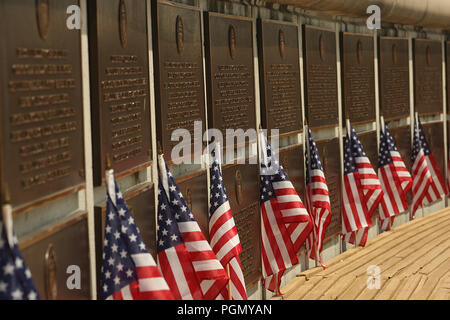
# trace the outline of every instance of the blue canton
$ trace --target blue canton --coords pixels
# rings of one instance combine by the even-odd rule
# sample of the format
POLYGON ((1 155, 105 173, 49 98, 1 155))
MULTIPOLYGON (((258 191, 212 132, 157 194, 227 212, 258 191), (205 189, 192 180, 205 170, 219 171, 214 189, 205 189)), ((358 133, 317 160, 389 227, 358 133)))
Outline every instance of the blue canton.
POLYGON ((419 118, 418 123, 415 121, 414 133, 413 146, 412 154, 411 158, 413 163, 414 163, 417 156, 421 149, 423 149, 425 156, 427 156, 431 154, 431 149, 430 151, 429 145, 424 134, 423 128, 420 120, 419 118))
POLYGON ((275 153, 272 149, 270 145, 264 136, 263 140, 265 143, 265 150, 261 150, 261 153, 265 151, 266 155, 267 165, 261 160, 261 177, 260 190, 261 196, 260 203, 262 204, 269 200, 276 198, 276 195, 272 183, 286 181, 290 181, 285 171, 279 161, 275 153))
POLYGON ((107 194, 107 203, 106 220, 103 255, 102 274, 101 289, 101 296, 103 300, 130 284, 138 280, 135 265, 131 255, 145 253, 149 253, 141 237, 138 227, 137 227, 124 199, 118 188, 117 184, 114 180, 116 196, 116 207, 112 201, 109 194, 107 194))
POLYGON ((356 160, 356 158, 361 157, 366 157, 366 153, 364 151, 359 139, 358 138, 355 130, 354 130, 350 124, 350 133, 351 131, 350 137, 347 132, 344 143, 345 148, 344 153, 344 174, 348 174, 356 172, 358 170, 356 160))

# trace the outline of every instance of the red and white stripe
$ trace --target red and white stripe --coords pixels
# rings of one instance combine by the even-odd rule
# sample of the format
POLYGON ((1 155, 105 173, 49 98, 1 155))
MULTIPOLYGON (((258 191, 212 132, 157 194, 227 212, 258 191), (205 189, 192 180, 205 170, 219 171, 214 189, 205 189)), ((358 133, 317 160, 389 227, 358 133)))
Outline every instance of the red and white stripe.
POLYGON ((400 153, 397 151, 390 151, 393 162, 379 168, 378 173, 384 194, 380 204, 380 222, 382 230, 388 230, 393 222, 393 218, 398 214, 404 212, 408 209, 408 204, 406 196, 412 185, 412 178, 401 157, 400 153))
MULTIPOLYGON (((205 237, 196 221, 191 221, 187 222, 177 222, 179 230, 183 239, 184 243, 178 245, 158 253, 158 262, 169 286, 172 289, 175 299, 192 300, 215 300, 225 286, 228 281, 228 277, 222 265, 219 261, 205 237)), ((162 178, 162 183, 164 191, 169 199, 169 190, 166 166, 163 156, 161 155, 158 162, 162 178)))
MULTIPOLYGON (((211 219, 209 223, 211 244, 212 248, 225 270, 229 264, 230 278, 231 294, 232 300, 246 300, 247 298, 245 283, 239 256, 241 254, 242 250, 237 230, 229 203, 227 200, 211 215, 211 219)), ((229 299, 228 294, 228 289, 226 286, 219 295, 219 299, 229 299)))
POLYGON ((274 275, 277 275, 278 285, 281 281, 281 278, 285 270, 299 263, 297 253, 305 241, 312 229, 312 222, 306 209, 290 181, 283 181, 281 182, 273 182, 276 198, 265 202, 261 205, 262 213, 261 219, 262 235, 262 249, 263 271, 264 282, 267 289, 274 292, 276 287, 274 275))
POLYGON ((306 202, 308 210, 311 214, 313 225, 313 230, 310 234, 307 241, 307 249, 311 259, 318 259, 321 264, 323 264, 321 253, 326 230, 331 220, 331 208, 329 194, 324 172, 316 169, 317 170, 310 170, 310 182, 307 186, 307 197, 306 202))

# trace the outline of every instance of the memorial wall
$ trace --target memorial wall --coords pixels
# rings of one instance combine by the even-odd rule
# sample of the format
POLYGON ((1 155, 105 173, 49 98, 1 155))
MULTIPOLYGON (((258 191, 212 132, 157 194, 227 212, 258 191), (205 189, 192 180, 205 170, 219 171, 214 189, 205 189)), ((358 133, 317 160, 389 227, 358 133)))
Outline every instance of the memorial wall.
MULTIPOLYGON (((48 0, 2 0, 0 4, 2 35, 0 56, 2 74, 0 79, 0 177, 2 189, 10 192, 16 231, 23 254, 33 275, 41 297, 47 299, 96 299, 99 291, 106 212, 105 169, 112 168, 147 248, 156 256, 158 179, 157 156, 162 153, 203 233, 209 240, 209 167, 201 153, 207 144, 201 137, 207 128, 216 128, 225 135, 226 129, 269 129, 268 135, 279 140, 279 159, 300 197, 305 203, 305 135, 309 126, 315 139, 329 188, 332 216, 325 238, 323 257, 327 260, 345 251, 349 246, 341 241, 342 215, 343 140, 346 133, 345 120, 350 119, 375 170, 378 166, 380 116, 384 117, 406 165, 411 170, 411 147, 415 112, 419 112, 426 136, 441 172, 446 175, 450 117, 445 103, 450 99, 445 80, 450 70, 450 41, 438 30, 419 33, 412 28, 397 28, 391 24, 375 31, 367 29, 364 20, 346 19, 337 20, 286 6, 251 4, 246 1, 48 0), (195 137, 185 146, 193 153, 183 160, 201 159, 201 164, 181 164, 172 159, 172 150, 180 142, 171 135, 179 128, 195 137), (66 286, 66 268, 72 265, 81 266, 81 290, 69 290, 66 286), (82 24, 81 29, 68 29, 66 7, 79 4, 82 24), (201 136, 196 135, 196 123, 200 123, 201 136), (271 134, 270 129, 279 129, 279 134, 271 134)), ((232 147, 235 162, 223 164, 223 177, 242 246, 241 261, 249 299, 269 298, 270 294, 262 288, 259 164, 243 164, 237 160, 257 160, 257 142, 251 139, 232 147)), ((286 282, 299 271, 315 266, 302 249, 299 253, 301 263, 284 278, 286 282)), ((368 237, 374 237, 380 232, 376 212, 368 237)), ((424 208, 425 214, 447 204, 441 201, 424 208)), ((397 225, 409 221, 409 211, 396 220, 397 225)))

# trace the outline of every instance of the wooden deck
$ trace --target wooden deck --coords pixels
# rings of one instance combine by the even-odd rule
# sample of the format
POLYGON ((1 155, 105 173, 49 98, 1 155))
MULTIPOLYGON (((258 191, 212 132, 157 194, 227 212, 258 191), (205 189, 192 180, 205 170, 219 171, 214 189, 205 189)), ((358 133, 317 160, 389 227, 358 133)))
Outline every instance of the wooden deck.
POLYGON ((321 299, 330 300, 338 299, 349 300, 359 299, 366 300, 376 299, 387 300, 417 300, 450 299, 450 207, 405 224, 368 241, 366 247, 353 248, 327 262, 328 269, 316 268, 308 270, 300 274, 281 290, 285 295, 281 298, 276 296, 272 299, 299 300, 317 300, 321 299), (367 281, 371 278, 367 272, 368 266, 378 266, 380 270, 381 285, 379 289, 368 289, 367 281))

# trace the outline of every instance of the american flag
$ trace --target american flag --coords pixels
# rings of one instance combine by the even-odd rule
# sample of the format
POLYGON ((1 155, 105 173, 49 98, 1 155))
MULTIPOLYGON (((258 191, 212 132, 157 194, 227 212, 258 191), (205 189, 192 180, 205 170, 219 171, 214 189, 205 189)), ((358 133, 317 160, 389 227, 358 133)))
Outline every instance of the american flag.
POLYGON ((260 187, 261 197, 260 201, 261 205, 262 250, 263 272, 264 285, 269 290, 281 295, 279 288, 280 283, 285 270, 299 263, 297 253, 309 235, 312 229, 312 222, 306 209, 295 189, 266 139, 262 129, 260 135, 260 149, 262 153, 261 170, 261 180, 260 187))
POLYGON ((381 116, 380 146, 379 155, 378 173, 384 194, 380 204, 380 224, 381 230, 389 230, 393 222, 396 215, 405 211, 409 208, 406 196, 412 186, 412 178, 402 159, 400 154, 397 149, 393 138, 390 133, 387 125, 381 116))
POLYGON ((308 127, 308 136, 306 140, 306 150, 305 154, 306 164, 306 181, 307 185, 306 189, 307 193, 306 202, 307 210, 311 215, 313 223, 313 232, 311 232, 306 243, 307 250, 311 259, 317 259, 323 265, 321 253, 326 230, 331 220, 331 208, 328 188, 323 168, 320 159, 317 147, 315 143, 310 129, 308 127))
POLYGON ((226 272, 214 253, 202 232, 193 214, 190 210, 164 160, 161 154, 158 159, 159 173, 158 208, 157 226, 158 242, 157 240, 158 263, 176 300, 215 300, 227 284, 229 279, 226 272))
POLYGON ((114 174, 113 170, 106 170, 107 204, 104 245, 103 254, 103 262, 101 272, 101 298, 105 300, 172 300, 173 297, 166 282, 151 255, 147 250, 143 242, 139 231, 114 178, 114 174))
POLYGON ((377 208, 383 196, 383 191, 379 180, 357 136, 356 132, 352 127, 349 120, 347 120, 347 133, 344 146, 344 174, 343 197, 342 207, 343 209, 343 236, 346 241, 353 244, 364 246, 367 240, 368 230, 372 223, 372 215, 377 208))
POLYGON ((225 269, 229 269, 230 284, 229 282, 231 297, 225 287, 220 295, 222 299, 247 300, 246 288, 239 255, 241 254, 242 250, 237 229, 234 220, 223 181, 219 156, 220 152, 220 148, 217 144, 216 148, 217 152, 213 152, 214 160, 210 169, 210 183, 211 187, 210 202, 210 216, 209 229, 212 249, 225 269))
POLYGON ((12 219, 12 211, 10 203, 3 206, 3 221, 0 242, 0 300, 40 300, 38 292, 34 284, 30 270, 27 267, 18 247, 18 241, 13 232, 12 219))
POLYGON ((413 202, 412 217, 414 218, 416 210, 423 204, 429 204, 443 197, 447 194, 447 189, 445 185, 444 180, 432 153, 429 145, 424 134, 423 128, 419 118, 418 113, 416 113, 415 118, 412 159, 413 165, 412 173, 413 177, 413 202))

